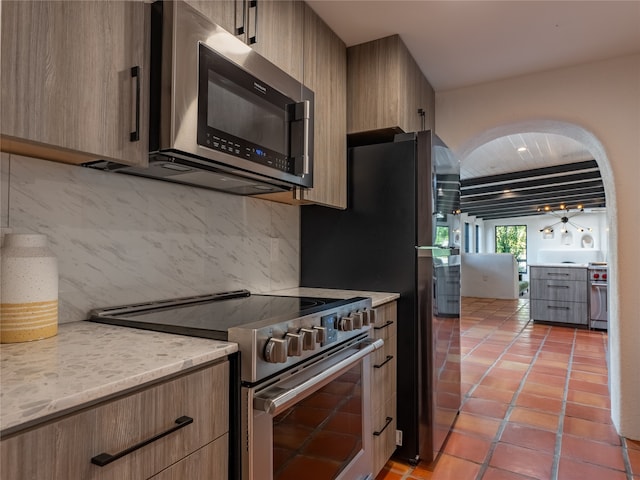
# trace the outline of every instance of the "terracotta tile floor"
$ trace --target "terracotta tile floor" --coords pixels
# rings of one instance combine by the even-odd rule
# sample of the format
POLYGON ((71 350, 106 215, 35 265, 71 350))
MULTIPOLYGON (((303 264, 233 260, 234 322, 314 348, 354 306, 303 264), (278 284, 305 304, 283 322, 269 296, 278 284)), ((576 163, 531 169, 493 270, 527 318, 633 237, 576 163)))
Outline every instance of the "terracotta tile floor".
POLYGON ((640 480, 640 443, 619 437, 611 423, 606 357, 607 333, 536 324, 529 321, 529 299, 507 300, 463 298, 461 327, 462 375, 463 404, 459 416, 439 458, 433 465, 418 464, 414 467, 393 460, 389 461, 376 480, 533 480, 640 480))

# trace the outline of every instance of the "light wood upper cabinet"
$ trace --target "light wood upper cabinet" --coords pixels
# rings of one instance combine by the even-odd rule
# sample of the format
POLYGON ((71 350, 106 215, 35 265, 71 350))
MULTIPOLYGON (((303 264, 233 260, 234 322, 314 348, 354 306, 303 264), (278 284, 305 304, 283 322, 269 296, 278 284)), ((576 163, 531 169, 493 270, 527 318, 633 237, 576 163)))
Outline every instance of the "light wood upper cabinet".
POLYGON ((260 0, 254 1, 232 0, 187 0, 187 3, 202 13, 213 22, 219 25, 250 46, 256 51, 293 77, 301 82, 303 77, 303 38, 304 2, 292 0, 260 0))
POLYGON ((246 18, 246 12, 243 13, 244 2, 240 0, 185 0, 185 2, 204 15, 215 23, 244 41, 245 37, 243 25, 246 18), (240 27, 244 33, 237 34, 240 27))
POLYGON ((95 406, 34 428, 3 438, 0 444, 0 457, 3 478, 15 480, 48 480, 71 479, 132 480, 145 479, 161 472, 159 479, 185 479, 222 480, 227 478, 229 414, 229 361, 223 361, 165 382, 95 406), (102 466, 92 463, 92 458, 104 453, 115 455, 150 439, 154 440, 102 466), (175 420, 188 417, 193 421, 163 436, 159 435, 179 425, 175 420))
MULTIPOLYGON (((250 40, 255 34, 256 43, 247 42, 252 48, 280 68, 299 81, 303 81, 303 46, 304 24, 304 3, 300 1, 288 0, 257 0, 257 12, 248 12, 249 25, 247 35, 250 40), (253 25, 257 14, 257 31, 253 30, 253 25)), ((248 2, 250 6, 252 2, 248 2)))
MULTIPOLYGON (((303 38, 304 52, 304 60, 303 83, 315 93, 314 118, 314 187, 310 189, 296 189, 292 192, 263 195, 261 198, 292 204, 318 204, 343 209, 347 207, 346 162, 347 151, 346 136, 346 118, 347 104, 346 93, 347 71, 346 46, 339 38, 308 5, 296 2, 304 6, 304 34, 303 38)), ((290 41, 303 44, 293 36, 290 41)), ((268 1, 264 4, 284 3, 268 1)))
POLYGON ((348 77, 347 86, 347 130, 348 134, 381 130, 388 130, 392 132, 410 132, 433 128, 434 118, 433 90, 398 35, 395 35, 347 48, 348 77), (424 123, 418 109, 425 110, 424 123))
POLYGON ((305 10, 304 63, 304 82, 315 94, 314 135, 314 188, 301 191, 301 199, 315 203, 343 209, 347 207, 346 164, 346 81, 347 75, 346 46, 337 36, 317 15, 310 7, 306 6, 305 10))
POLYGON ((0 131, 2 135, 2 150, 72 163, 98 159, 106 159, 133 165, 146 165, 148 160, 148 23, 145 19, 145 2, 93 1, 72 2, 2 1, 1 66, 1 102, 0 131), (132 67, 138 67, 138 77, 132 77, 132 67), (136 140, 131 139, 131 132, 140 132, 136 140), (139 107, 139 121, 136 126, 136 107, 139 107), (139 94, 135 91, 137 81, 140 85, 139 94))

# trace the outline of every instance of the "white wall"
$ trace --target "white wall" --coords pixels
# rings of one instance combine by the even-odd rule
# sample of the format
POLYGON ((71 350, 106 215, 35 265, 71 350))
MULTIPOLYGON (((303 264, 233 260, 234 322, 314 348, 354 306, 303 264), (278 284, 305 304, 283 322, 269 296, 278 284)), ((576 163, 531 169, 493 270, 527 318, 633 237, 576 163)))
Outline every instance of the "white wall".
POLYGON ((636 370, 640 359, 640 297, 637 285, 637 273, 640 269, 637 241, 640 236, 640 91, 640 54, 544 72, 436 93, 436 132, 462 160, 473 150, 486 142, 505 135, 531 131, 555 133, 565 135, 586 145, 597 161, 603 177, 607 201, 607 221, 609 229, 610 303, 611 319, 609 333, 612 418, 620 434, 640 440, 640 376, 636 370))
POLYGON ((85 319, 92 308, 210 293, 245 288, 257 292, 298 286, 299 277, 299 207, 295 207, 191 187, 11 155, 2 154, 1 194, 2 232, 46 234, 59 266, 59 321, 63 323, 85 319))
MULTIPOLYGON (((486 252, 495 252, 495 225, 527 225, 527 263, 539 263, 539 250, 545 250, 578 251, 583 250, 587 253, 593 251, 595 256, 600 256, 595 251, 601 252, 602 257, 592 261, 605 261, 608 257, 608 230, 605 212, 582 212, 570 220, 576 224, 585 228, 585 232, 580 232, 569 224, 566 229, 571 233, 572 244, 563 244, 561 232, 562 224, 554 226, 553 238, 544 238, 540 230, 559 221, 558 219, 549 214, 537 216, 515 217, 496 220, 484 220, 485 236, 483 240, 486 247, 486 252), (594 240, 592 248, 582 248, 581 237, 586 234, 590 235, 594 240), (592 228, 591 232, 587 231, 588 228, 592 228)), ((524 275, 523 279, 528 280, 528 275, 524 275)), ((567 255, 567 260, 570 260, 571 255, 567 255)))

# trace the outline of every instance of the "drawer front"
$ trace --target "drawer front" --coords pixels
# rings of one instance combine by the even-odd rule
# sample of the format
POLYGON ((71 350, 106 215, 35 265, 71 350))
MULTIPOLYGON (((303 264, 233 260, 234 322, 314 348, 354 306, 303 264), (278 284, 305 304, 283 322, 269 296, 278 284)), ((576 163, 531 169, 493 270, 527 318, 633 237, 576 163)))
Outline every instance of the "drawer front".
POLYGON ((396 419, 396 396, 394 395, 386 404, 373 415, 373 421, 372 428, 374 433, 373 440, 374 477, 379 473, 395 451, 396 447, 396 430, 397 426, 396 419))
POLYGON ((373 335, 375 339, 381 339, 385 340, 396 335, 397 327, 397 302, 390 302, 375 308, 376 312, 376 321, 373 327, 373 335))
POLYGON ((587 281, 587 268, 567 267, 536 267, 532 266, 530 269, 530 280, 541 279, 565 280, 580 281, 587 281))
POLYGON ((14 480, 92 479, 136 480, 150 477, 224 434, 228 431, 229 404, 229 367, 226 361, 105 403, 2 440, 0 447, 1 462, 6 476, 14 480), (176 426, 175 420, 184 416, 192 418, 193 422, 102 467, 91 463, 91 458, 104 452, 113 455, 154 437, 176 426))
POLYGON ((153 480, 228 480, 228 433, 210 443, 173 465, 152 477, 153 480))
POLYGON ((587 303, 558 302, 546 300, 532 300, 531 305, 531 316, 534 320, 582 325, 588 325, 588 320, 587 303))
POLYGON ((588 289, 587 282, 566 280, 536 279, 531 281, 530 294, 532 299, 541 299, 557 301, 578 302, 586 302, 588 297, 588 289))
POLYGON ((396 337, 394 336, 385 340, 385 346, 373 354, 371 363, 372 377, 372 411, 375 412, 383 405, 388 402, 391 397, 395 395, 396 389, 397 361, 397 346, 396 337))

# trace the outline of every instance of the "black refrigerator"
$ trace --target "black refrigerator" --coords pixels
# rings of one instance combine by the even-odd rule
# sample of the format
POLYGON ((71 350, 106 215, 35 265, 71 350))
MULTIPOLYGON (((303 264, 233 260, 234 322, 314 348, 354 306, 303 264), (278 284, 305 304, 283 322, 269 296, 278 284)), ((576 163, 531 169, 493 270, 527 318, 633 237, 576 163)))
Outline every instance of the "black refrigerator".
POLYGON ((402 444, 397 447, 395 457, 414 463, 418 461, 431 462, 435 459, 457 415, 460 405, 460 307, 459 202, 460 194, 459 163, 444 144, 430 131, 396 135, 393 141, 348 148, 348 205, 345 211, 318 206, 306 206, 301 209, 301 286, 395 292, 399 293, 397 335, 397 429, 401 431, 402 444))

